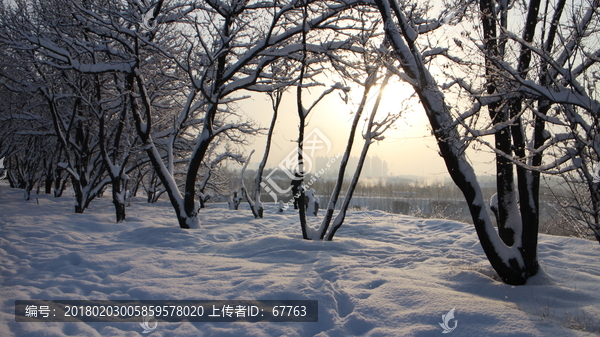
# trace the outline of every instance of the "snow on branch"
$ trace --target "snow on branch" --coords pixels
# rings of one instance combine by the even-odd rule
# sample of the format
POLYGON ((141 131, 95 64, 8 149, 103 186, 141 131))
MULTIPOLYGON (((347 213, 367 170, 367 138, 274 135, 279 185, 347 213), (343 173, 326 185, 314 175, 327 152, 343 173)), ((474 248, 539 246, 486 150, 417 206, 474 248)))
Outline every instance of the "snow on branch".
POLYGON ((349 92, 351 88, 342 85, 340 82, 336 83, 326 90, 322 92, 320 96, 312 103, 308 109, 304 109, 304 117, 306 117, 316 106, 322 99, 336 90, 341 90, 345 92, 349 92))
MULTIPOLYGON (((566 82, 570 85, 574 87, 579 94, 586 92, 581 85, 576 81, 576 73, 568 69, 563 68, 560 63, 559 63, 546 52, 543 50, 526 41, 522 38, 511 32, 506 30, 505 33, 508 37, 518 42, 525 47, 535 53, 544 60, 547 64, 551 65, 556 72, 561 75, 566 82)), ((512 74, 514 73, 510 68, 508 69, 504 68, 512 74)), ((504 67, 507 66, 503 63, 504 67)))
POLYGON ((45 62, 54 67, 66 69, 73 69, 83 73, 96 74, 111 72, 131 72, 132 68, 135 63, 135 60, 116 62, 83 63, 76 60, 70 52, 48 39, 30 35, 24 37, 35 46, 43 48, 44 55, 61 62, 67 65, 67 67, 44 60, 45 62))

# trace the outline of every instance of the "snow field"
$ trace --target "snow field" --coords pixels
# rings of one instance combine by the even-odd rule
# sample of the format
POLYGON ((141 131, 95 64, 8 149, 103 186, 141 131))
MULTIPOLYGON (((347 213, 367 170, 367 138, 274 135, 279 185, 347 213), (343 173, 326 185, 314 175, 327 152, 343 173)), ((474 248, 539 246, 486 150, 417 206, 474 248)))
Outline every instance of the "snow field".
MULTIPOLYGON (((22 200, 22 191, 0 186, 0 273, 1 277, 0 336, 404 336, 592 336, 600 333, 600 268, 597 259, 600 249, 597 243, 573 238, 540 235, 539 255, 543 271, 526 286, 512 287, 498 281, 484 255, 471 225, 445 220, 427 220, 377 211, 351 211, 333 242, 302 241, 297 213, 290 209, 278 214, 276 205, 265 204, 265 219, 254 219, 246 203, 237 211, 228 210, 226 204, 211 204, 201 211, 201 229, 183 230, 178 227, 170 204, 162 201, 151 205, 136 197, 127 211, 127 223, 115 224, 110 197, 95 200, 84 214, 73 214, 73 198, 36 195, 28 202, 22 200), (26 299, 230 300, 237 299, 311 299, 319 301, 319 321, 315 323, 158 323, 157 329, 146 335, 138 323, 18 323, 14 321, 14 301, 26 299), (454 307, 457 328, 449 334, 442 334, 442 316, 454 307)), ((312 227, 318 227, 320 218, 308 217, 312 227)))

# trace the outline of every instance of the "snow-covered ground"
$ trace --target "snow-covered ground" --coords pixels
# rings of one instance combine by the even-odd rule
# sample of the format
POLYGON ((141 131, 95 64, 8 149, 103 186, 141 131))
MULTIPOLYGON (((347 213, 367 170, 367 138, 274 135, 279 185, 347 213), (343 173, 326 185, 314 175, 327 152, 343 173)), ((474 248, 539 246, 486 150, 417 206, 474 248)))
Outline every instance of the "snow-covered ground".
POLYGON ((212 204, 201 212, 202 227, 198 230, 180 230, 167 201, 149 205, 140 197, 127 210, 128 222, 116 225, 109 196, 95 200, 85 214, 73 214, 73 198, 36 195, 28 203, 22 199, 22 192, 2 185, 0 189, 0 243, 1 279, 0 336, 349 336, 592 336, 600 334, 600 246, 596 242, 564 237, 540 235, 539 255, 544 272, 527 286, 511 287, 496 280, 470 225, 444 220, 427 220, 377 211, 351 212, 334 242, 302 241, 297 214, 292 210, 278 215, 275 206, 267 206, 264 219, 254 220, 246 204, 240 211, 229 211, 225 204, 212 204), (138 323, 16 323, 14 317, 14 301, 27 299, 194 300, 310 299, 319 301, 319 321, 314 323, 160 323, 151 334, 144 334, 138 323), (442 316, 454 308, 453 332, 442 334, 442 316))

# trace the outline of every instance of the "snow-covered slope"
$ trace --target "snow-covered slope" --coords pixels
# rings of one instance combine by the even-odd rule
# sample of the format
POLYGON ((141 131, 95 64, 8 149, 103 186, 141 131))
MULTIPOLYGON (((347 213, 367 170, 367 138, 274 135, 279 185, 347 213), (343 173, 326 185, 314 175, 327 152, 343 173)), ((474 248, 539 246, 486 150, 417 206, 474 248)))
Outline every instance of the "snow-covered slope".
POLYGON ((541 235, 539 251, 544 272, 526 286, 511 287, 496 280, 470 225, 444 220, 426 220, 376 211, 350 213, 334 242, 303 241, 296 212, 277 213, 277 206, 267 204, 264 219, 254 220, 246 204, 240 211, 229 211, 225 204, 212 204, 201 212, 202 225, 199 230, 179 230, 170 205, 164 202, 148 205, 139 197, 128 209, 128 222, 116 225, 110 198, 97 199, 84 214, 73 214, 73 198, 38 195, 28 202, 22 200, 22 192, 0 185, 0 302, 0 336, 345 336, 588 336, 600 333, 600 246, 593 242, 570 238, 541 235), (14 301, 28 299, 226 300, 235 299, 311 299, 319 301, 319 321, 315 323, 160 323, 151 334, 145 334, 138 323, 16 323, 14 316, 14 301), (442 317, 454 307, 455 331, 443 335, 442 317))

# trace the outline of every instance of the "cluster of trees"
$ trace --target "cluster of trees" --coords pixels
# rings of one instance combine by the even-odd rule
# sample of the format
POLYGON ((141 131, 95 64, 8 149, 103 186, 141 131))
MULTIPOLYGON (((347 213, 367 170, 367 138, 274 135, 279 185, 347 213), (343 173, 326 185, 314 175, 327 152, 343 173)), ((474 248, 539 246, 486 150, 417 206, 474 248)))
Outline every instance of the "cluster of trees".
POLYGON ((424 110, 450 176, 465 197, 481 244, 492 266, 507 284, 522 284, 538 272, 537 247, 540 181, 542 174, 571 174, 570 183, 586 186, 591 202, 568 205, 585 211, 587 224, 600 240, 598 174, 591 169, 600 155, 598 90, 600 51, 598 41, 600 1, 532 0, 525 1, 455 0, 431 7, 429 3, 392 0, 214 0, 192 1, 95 0, 83 2, 72 0, 3 0, 0 10, 0 76, 4 79, 0 94, 4 103, 0 109, 0 157, 6 157, 10 183, 30 191, 38 180, 59 196, 68 178, 76 196, 75 212, 81 212, 110 183, 118 221, 125 219, 126 184, 143 185, 154 200, 159 189, 167 193, 182 228, 197 228, 199 211, 209 192, 225 185, 219 170, 226 161, 248 162, 250 157, 234 150, 255 134, 268 133, 266 150, 256 175, 254 193, 241 186, 256 217, 262 217, 261 181, 283 94, 296 97, 298 117, 297 179, 303 179, 303 140, 310 113, 323 97, 335 92, 358 99, 339 173, 321 225, 312 229, 303 210, 304 189, 300 188, 300 224, 304 239, 331 240, 345 220, 347 205, 334 217, 334 207, 342 190, 343 176, 361 124, 364 138, 359 162, 343 201, 349 204, 370 145, 379 140, 407 108, 424 110), (467 155, 467 149, 484 147, 494 152, 497 169, 497 209, 495 222, 488 215, 483 193, 467 155), (273 119, 269 128, 260 128, 235 110, 235 102, 251 95, 269 95, 273 104, 273 119), (398 100, 398 114, 376 114, 383 89, 392 78, 406 83, 415 91, 409 105, 398 100), (323 90, 315 101, 307 102, 306 89, 323 90), (324 74, 339 80, 336 84, 319 83, 324 74), (374 103, 367 100, 376 90, 380 92, 374 103))

